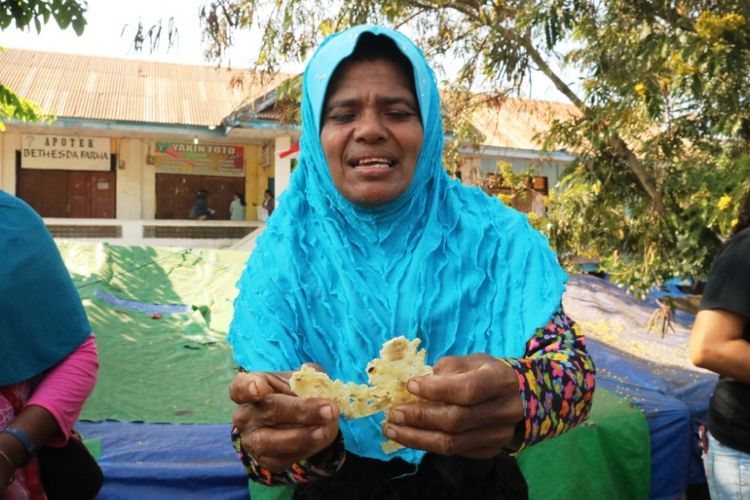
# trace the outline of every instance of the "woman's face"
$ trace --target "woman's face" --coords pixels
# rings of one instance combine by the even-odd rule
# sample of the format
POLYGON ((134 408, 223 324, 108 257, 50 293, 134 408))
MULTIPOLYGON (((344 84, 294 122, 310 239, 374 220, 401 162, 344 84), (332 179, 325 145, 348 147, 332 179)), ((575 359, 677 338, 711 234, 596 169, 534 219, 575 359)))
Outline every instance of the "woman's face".
POLYGON ((423 138, 423 129, 420 121, 418 104, 407 78, 392 61, 380 60, 345 63, 337 72, 337 76, 324 107, 321 134, 320 138, 334 184, 340 193, 352 203, 365 206, 375 206, 386 203, 398 197, 407 190, 413 178, 423 138))

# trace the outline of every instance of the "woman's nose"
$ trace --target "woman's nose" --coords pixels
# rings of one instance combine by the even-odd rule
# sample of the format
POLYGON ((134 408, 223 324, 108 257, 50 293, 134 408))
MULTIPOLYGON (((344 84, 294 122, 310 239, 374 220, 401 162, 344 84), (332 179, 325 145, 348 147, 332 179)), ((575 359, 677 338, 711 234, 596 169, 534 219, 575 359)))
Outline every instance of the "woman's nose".
POLYGON ((355 139, 361 141, 372 143, 384 140, 387 135, 387 130, 380 114, 374 111, 368 110, 360 115, 359 119, 357 121, 355 132, 355 139))

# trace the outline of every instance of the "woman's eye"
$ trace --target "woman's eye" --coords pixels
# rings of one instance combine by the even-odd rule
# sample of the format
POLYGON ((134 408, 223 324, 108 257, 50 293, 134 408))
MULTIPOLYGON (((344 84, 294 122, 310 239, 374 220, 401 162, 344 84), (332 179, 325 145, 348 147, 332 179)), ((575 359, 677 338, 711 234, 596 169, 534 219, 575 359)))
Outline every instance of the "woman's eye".
POLYGON ((329 116, 328 120, 337 123, 347 123, 353 120, 356 114, 352 113, 337 113, 329 116))
POLYGON ((388 111, 386 114, 387 117, 397 120, 406 120, 410 118, 413 114, 409 112, 397 110, 392 110, 394 111, 388 111))

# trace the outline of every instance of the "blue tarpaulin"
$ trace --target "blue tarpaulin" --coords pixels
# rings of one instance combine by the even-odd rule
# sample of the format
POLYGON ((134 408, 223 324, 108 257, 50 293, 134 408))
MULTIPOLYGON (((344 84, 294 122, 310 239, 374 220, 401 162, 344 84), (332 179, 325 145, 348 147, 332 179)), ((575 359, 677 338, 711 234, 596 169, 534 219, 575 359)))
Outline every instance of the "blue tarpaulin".
POLYGON ((670 379, 656 375, 646 360, 640 360, 600 342, 589 338, 588 347, 597 367, 597 384, 628 400, 644 412, 649 426, 652 451, 652 478, 650 499, 681 499, 687 486, 705 482, 698 442, 697 428, 700 422, 705 422, 709 398, 716 381, 716 376, 688 371, 670 370, 670 379))
POLYGON ((97 423, 79 422, 76 427, 86 440, 99 440, 101 444, 101 456, 97 459, 104 473, 105 483, 97 499, 107 500, 159 499, 164 500, 213 499, 232 500, 248 500, 248 478, 231 445, 230 436, 231 424, 155 424, 106 421, 97 423))

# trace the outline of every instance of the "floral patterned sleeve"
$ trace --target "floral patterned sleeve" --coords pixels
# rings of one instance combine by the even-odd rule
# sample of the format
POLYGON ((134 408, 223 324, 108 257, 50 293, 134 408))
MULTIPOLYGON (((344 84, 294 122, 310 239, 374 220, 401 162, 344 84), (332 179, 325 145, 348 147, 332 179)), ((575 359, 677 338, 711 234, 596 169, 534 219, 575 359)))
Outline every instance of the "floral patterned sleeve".
POLYGON ((516 371, 519 381, 519 386, 525 410, 524 426, 525 432, 519 448, 513 451, 514 454, 533 444, 558 435, 582 422, 588 417, 595 387, 595 367, 585 348, 585 340, 580 329, 564 312, 561 305, 544 328, 540 328, 527 343, 525 357, 514 359, 501 359, 516 371))
MULTIPOLYGON (((595 385, 595 371, 593 363, 586 351, 584 339, 579 328, 563 311, 561 306, 544 328, 540 328, 527 343, 524 357, 516 359, 500 359, 515 370, 519 381, 519 387, 525 410, 523 441, 513 454, 535 443, 560 434, 586 419, 590 408, 595 385)), ((346 453, 341 433, 331 446, 316 456, 293 465, 288 469, 279 473, 273 473, 258 465, 253 458, 242 449, 239 430, 233 429, 232 436, 234 447, 241 459, 251 480, 268 485, 304 483, 335 474, 344 463, 346 453)))
POLYGON ((274 473, 258 464, 253 457, 244 450, 241 445, 241 436, 238 429, 232 428, 232 435, 233 445, 251 480, 263 484, 271 486, 277 485, 306 483, 322 477, 326 477, 336 473, 343 464, 346 456, 342 435, 339 433, 335 441, 326 449, 314 456, 296 463, 287 469, 278 473, 274 473))

